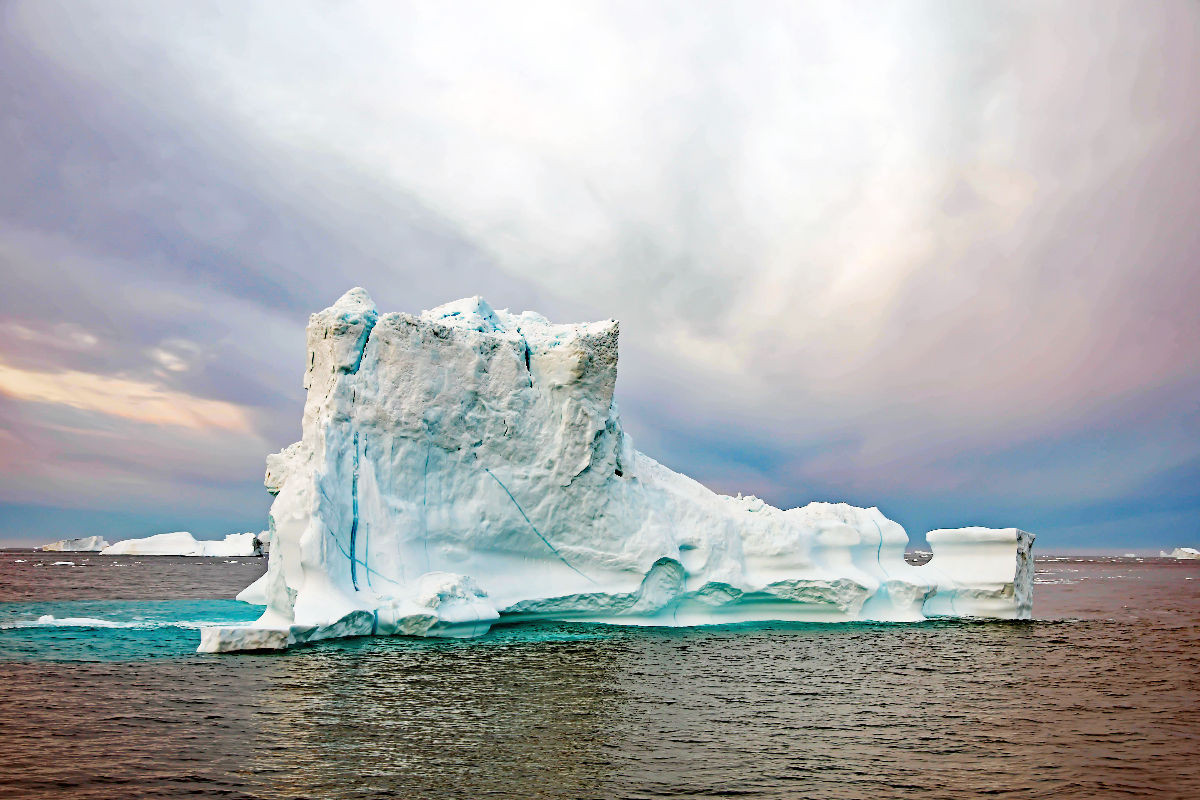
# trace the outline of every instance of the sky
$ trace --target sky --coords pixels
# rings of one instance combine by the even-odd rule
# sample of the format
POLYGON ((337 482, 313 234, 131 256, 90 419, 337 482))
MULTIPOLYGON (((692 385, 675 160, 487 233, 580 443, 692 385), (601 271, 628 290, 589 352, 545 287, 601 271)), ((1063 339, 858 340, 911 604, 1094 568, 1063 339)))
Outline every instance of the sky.
POLYGON ((1037 533, 1042 551, 1200 546, 1200 5, 1192 2, 602 3, 0 2, 0 546, 32 545, 79 534, 124 538, 184 528, 206 538, 265 527, 264 457, 300 437, 305 320, 353 286, 366 287, 382 310, 415 312, 462 296, 483 295, 495 308, 534 309, 559 322, 619 318, 622 356, 616 397, 636 447, 720 492, 756 494, 783 508, 823 499, 878 507, 919 541, 930 528, 1014 525, 1037 533))

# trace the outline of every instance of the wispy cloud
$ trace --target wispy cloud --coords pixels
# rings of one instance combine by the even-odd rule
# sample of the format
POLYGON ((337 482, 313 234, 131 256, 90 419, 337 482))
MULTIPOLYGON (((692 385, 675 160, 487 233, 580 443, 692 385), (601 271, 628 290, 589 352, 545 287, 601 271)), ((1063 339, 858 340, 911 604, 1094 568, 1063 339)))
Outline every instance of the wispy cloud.
POLYGON ((195 397, 151 383, 76 371, 47 372, 15 368, 0 361, 0 393, 19 400, 60 405, 149 424, 175 426, 197 430, 212 429, 247 432, 253 429, 244 408, 230 403, 195 397))

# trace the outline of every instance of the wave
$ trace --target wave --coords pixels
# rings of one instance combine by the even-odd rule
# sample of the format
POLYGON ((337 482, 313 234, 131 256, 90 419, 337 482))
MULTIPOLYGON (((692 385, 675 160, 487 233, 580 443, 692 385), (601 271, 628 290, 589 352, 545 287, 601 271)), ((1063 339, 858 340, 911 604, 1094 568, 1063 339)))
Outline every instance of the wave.
POLYGON ((192 629, 210 625, 233 626, 244 623, 225 620, 110 620, 87 617, 69 617, 57 618, 52 615, 43 615, 34 620, 17 620, 0 623, 0 630, 13 629, 55 627, 105 628, 145 629, 168 628, 177 628, 192 629))

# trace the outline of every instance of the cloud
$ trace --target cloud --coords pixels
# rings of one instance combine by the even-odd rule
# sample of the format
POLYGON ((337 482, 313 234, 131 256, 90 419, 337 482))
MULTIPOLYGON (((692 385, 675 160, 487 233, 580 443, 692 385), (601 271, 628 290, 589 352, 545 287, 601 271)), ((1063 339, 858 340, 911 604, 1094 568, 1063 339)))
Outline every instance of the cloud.
POLYGON ((240 524, 254 526, 249 516, 262 514, 268 499, 261 487, 264 454, 271 446, 258 434, 241 427, 196 427, 190 424, 176 425, 67 404, 20 400, 0 391, 0 469, 0 506, 16 505, 118 511, 128 515, 173 512, 184 522, 196 515, 220 514, 246 519, 240 524))
POLYGON ((560 319, 620 317, 624 336, 619 394, 628 426, 652 454, 723 489, 756 491, 781 504, 830 495, 889 499, 891 513, 921 522, 924 507, 989 502, 1034 527, 1058 505, 1096 504, 1105 493, 1143 499, 1155 472, 1170 471, 1198 452, 1193 403, 1200 363, 1199 195, 1200 12, 1194 4, 1113 2, 1083 18, 1074 5, 757 3, 291 4, 285 16, 273 4, 73 4, 70 13, 43 2, 9 5, 0 76, 8 110, 0 141, 14 178, 0 189, 0 258, 13 287, 0 301, 5 361, 22 369, 87 372, 253 409, 250 423, 274 444, 295 435, 298 372, 291 367, 306 314, 361 283, 387 308, 414 310, 470 293, 560 319), (73 351, 55 325, 70 324, 98 341, 73 351))
POLYGON ((19 400, 61 405, 155 425, 177 426, 197 430, 213 429, 248 432, 253 428, 244 409, 234 404, 194 397, 151 383, 74 371, 46 372, 19 369, 0 362, 0 393, 19 400))
POLYGON ((0 338, 4 338, 34 344, 40 347, 73 351, 89 351, 98 344, 99 340, 95 335, 79 326, 71 323, 59 323, 43 330, 34 329, 15 321, 0 322, 0 338))
POLYGON ((169 372, 186 372, 192 369, 196 360, 203 355, 203 349, 195 343, 179 339, 168 339, 158 346, 148 349, 147 354, 165 370, 169 372))

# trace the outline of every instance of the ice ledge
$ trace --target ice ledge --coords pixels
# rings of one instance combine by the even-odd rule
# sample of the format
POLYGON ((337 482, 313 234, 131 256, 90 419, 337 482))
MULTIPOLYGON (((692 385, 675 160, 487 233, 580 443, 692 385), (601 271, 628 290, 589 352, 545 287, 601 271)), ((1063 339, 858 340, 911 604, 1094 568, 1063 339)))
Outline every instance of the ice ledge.
POLYGON ((1032 612, 1034 566, 1032 548, 1036 535, 1016 528, 996 529, 969 527, 931 531, 926 536, 934 556, 925 567, 934 571, 938 578, 938 592, 926 603, 925 614, 931 616, 977 617, 1004 619, 1030 619, 1032 612))
MULTIPOLYGON (((411 602, 371 611, 355 610, 325 625, 211 626, 202 629, 198 652, 215 653, 260 650, 283 650, 295 645, 351 636, 388 635, 469 638, 487 633, 492 626, 539 620, 655 627, 687 627, 768 621, 834 623, 861 621, 917 622, 939 617, 1014 620, 1031 619, 1034 569, 1032 547, 1036 535, 1016 528, 1000 529, 974 528, 932 530, 927 536, 934 559, 900 579, 891 579, 875 586, 845 578, 834 580, 804 579, 780 580, 750 591, 713 581, 687 591, 683 564, 672 559, 661 559, 652 566, 637 591, 629 593, 588 593, 519 602, 497 612, 468 578, 431 572, 416 579, 417 597, 411 602), (865 607, 881 593, 888 598, 884 615, 865 607)), ((239 599, 256 602, 265 575, 239 595, 239 599)), ((845 536, 837 544, 849 548, 859 542, 845 536)))

